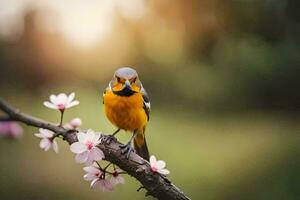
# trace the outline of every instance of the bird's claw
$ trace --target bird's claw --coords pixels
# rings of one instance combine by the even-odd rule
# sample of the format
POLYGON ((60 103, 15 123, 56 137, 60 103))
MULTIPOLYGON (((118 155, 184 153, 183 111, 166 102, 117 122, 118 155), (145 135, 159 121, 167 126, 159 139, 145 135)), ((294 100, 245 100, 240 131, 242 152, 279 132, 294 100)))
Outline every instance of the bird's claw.
POLYGON ((131 143, 129 143, 125 145, 120 145, 121 150, 121 154, 124 154, 122 155, 126 154, 126 159, 129 159, 131 152, 134 152, 134 149, 131 145, 131 143))
POLYGON ((108 135, 104 138, 103 143, 104 143, 108 145, 113 141, 116 141, 116 138, 112 135, 108 135))

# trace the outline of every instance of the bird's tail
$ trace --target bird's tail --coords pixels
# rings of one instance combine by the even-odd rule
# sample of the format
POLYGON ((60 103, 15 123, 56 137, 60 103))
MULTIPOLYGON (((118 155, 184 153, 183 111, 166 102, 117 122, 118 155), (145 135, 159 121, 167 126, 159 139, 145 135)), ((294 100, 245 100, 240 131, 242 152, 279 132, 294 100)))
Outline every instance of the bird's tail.
POLYGON ((137 134, 134 140, 134 147, 135 149, 137 154, 146 160, 149 161, 149 153, 145 137, 144 132, 143 130, 143 134, 137 134))

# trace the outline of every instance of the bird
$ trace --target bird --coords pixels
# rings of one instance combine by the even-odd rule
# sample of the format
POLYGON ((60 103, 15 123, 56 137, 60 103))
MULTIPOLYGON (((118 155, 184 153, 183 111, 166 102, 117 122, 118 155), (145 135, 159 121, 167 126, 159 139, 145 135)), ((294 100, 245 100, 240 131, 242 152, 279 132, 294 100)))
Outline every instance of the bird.
POLYGON ((126 158, 129 159, 131 152, 135 151, 138 155, 145 159, 149 161, 149 153, 147 145, 145 136, 145 132, 146 126, 149 120, 150 110, 150 102, 149 97, 140 80, 137 71, 132 68, 128 67, 123 67, 116 70, 111 81, 109 82, 108 86, 103 93, 103 98, 104 110, 105 114, 108 119, 113 125, 117 127, 117 130, 109 136, 113 137, 121 130, 129 131, 133 133, 130 139, 127 144, 120 146, 122 155, 126 154, 126 158), (132 143, 134 143, 134 148, 132 147, 132 143))

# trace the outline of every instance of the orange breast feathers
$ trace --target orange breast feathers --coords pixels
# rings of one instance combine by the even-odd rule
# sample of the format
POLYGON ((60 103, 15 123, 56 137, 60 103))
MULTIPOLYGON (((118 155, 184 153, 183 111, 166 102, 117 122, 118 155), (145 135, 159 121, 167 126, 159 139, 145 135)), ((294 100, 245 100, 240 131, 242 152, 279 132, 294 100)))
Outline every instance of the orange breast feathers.
POLYGON ((119 96, 115 94, 111 90, 107 90, 104 96, 104 103, 105 113, 110 122, 119 128, 126 130, 133 131, 137 129, 139 133, 143 133, 143 131, 147 123, 147 116, 143 107, 143 97, 141 93, 137 92, 130 96, 119 96))

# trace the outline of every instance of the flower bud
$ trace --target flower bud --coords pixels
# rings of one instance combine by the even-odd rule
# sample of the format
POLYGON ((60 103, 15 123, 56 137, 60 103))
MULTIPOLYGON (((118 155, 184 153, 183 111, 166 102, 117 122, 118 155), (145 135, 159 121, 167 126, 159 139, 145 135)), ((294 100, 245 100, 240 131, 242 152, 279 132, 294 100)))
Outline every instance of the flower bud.
POLYGON ((70 121, 70 125, 74 128, 79 128, 82 124, 82 122, 80 118, 75 118, 70 121))
POLYGON ((0 122, 0 136, 11 138, 15 138, 13 139, 20 138, 23 134, 23 129, 18 123, 14 122, 0 122))

